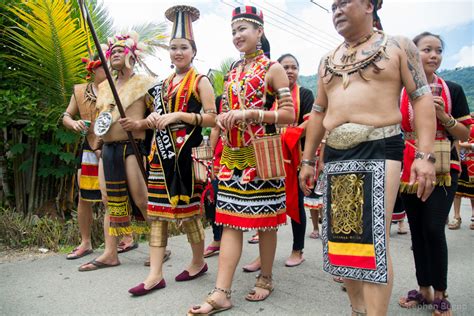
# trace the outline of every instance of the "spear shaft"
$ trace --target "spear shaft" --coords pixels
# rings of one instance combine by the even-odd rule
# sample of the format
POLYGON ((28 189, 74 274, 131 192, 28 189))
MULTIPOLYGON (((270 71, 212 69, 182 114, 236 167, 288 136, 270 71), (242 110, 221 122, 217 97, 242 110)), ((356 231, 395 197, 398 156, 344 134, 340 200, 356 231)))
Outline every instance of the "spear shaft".
MULTIPOLYGON (((104 70, 118 109, 120 114, 120 118, 126 118, 125 112, 118 94, 116 87, 109 69, 107 66, 107 62, 102 50, 92 21, 88 10, 85 4, 84 0, 78 0, 80 9, 84 19, 86 20, 90 31, 94 41, 102 66, 104 70)), ((139 152, 138 147, 135 141, 131 132, 127 131, 127 135, 138 163, 140 169, 145 182, 147 182, 147 178, 145 170, 143 163, 143 159, 139 152)))

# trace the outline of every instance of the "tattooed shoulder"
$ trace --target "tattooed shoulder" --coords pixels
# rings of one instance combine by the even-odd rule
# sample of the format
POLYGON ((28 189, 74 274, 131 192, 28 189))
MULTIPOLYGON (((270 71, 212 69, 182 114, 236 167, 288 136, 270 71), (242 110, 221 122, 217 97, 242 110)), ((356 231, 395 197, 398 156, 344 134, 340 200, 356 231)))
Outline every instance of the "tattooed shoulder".
POLYGON ((400 49, 401 49, 400 42, 400 37, 396 36, 390 36, 390 35, 388 36, 387 45, 389 47, 396 47, 400 49))
POLYGON ((418 48, 415 45, 412 41, 406 38, 401 38, 401 44, 406 55, 407 66, 411 74, 417 89, 419 89, 427 85, 426 77, 422 66, 418 48))
POLYGON ((366 51, 364 48, 361 53, 364 56, 369 56, 377 52, 382 44, 384 39, 383 36, 378 37, 374 42, 373 41, 366 51))

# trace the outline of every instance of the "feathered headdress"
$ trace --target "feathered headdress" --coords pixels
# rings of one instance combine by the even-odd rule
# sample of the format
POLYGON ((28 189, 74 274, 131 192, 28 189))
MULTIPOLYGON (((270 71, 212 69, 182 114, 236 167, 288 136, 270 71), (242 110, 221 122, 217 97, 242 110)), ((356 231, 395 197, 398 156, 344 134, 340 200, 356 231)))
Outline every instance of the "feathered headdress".
POLYGON ((117 46, 124 47, 125 59, 125 64, 127 68, 131 68, 130 58, 134 58, 139 64, 143 64, 143 61, 141 59, 141 55, 145 53, 146 46, 143 42, 139 42, 139 37, 138 33, 134 31, 131 31, 125 34, 118 34, 108 39, 108 43, 100 45, 105 53, 106 59, 109 60, 111 55, 112 49, 117 46))
POLYGON ((85 63, 86 65, 85 67, 87 71, 86 80, 90 80, 92 76, 93 72, 96 68, 100 67, 101 65, 102 64, 100 59, 94 60, 92 60, 88 58, 82 57, 84 58, 81 58, 82 63, 85 63))

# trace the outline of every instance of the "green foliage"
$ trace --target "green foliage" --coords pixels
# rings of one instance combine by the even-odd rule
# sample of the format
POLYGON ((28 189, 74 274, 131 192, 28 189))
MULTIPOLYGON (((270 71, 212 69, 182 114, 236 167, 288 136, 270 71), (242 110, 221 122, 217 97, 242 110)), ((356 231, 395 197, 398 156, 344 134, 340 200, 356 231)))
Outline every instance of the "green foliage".
MULTIPOLYGON (((108 37, 111 37, 113 34, 113 20, 110 15, 106 7, 102 1, 93 0, 89 0, 85 2, 89 12, 98 38, 101 43, 105 43, 108 37)), ((72 9, 71 14, 74 19, 80 20, 84 30, 86 28, 85 19, 83 21, 79 7, 79 2, 75 0, 72 3, 72 9)), ((89 36, 88 42, 91 49, 95 51, 92 38, 90 33, 86 30, 89 36)))
POLYGON ((79 26, 79 21, 71 16, 71 3, 63 0, 38 0, 25 2, 23 6, 12 6, 7 9, 21 21, 15 21, 15 27, 11 27, 6 30, 7 43, 15 53, 2 56, 16 64, 23 65, 27 70, 20 70, 15 73, 21 81, 32 87, 38 88, 42 92, 42 97, 48 104, 64 106, 68 101, 74 83, 81 82, 81 73, 84 69, 79 56, 86 56, 86 37, 83 31, 79 26))
MULTIPOLYGON (((19 213, 9 209, 4 208, 0 208, 0 244, 4 245, 10 248, 44 247, 53 251, 56 251, 63 247, 72 246, 77 246, 80 242, 80 234, 78 228, 77 217, 77 213, 73 211, 71 219, 65 221, 45 216, 40 218, 36 215, 29 215, 24 217, 19 213)), ((91 232, 93 248, 97 247, 103 243, 103 210, 93 212, 92 234, 91 232)))
POLYGON ((215 97, 219 96, 223 94, 224 86, 224 79, 225 75, 229 72, 230 68, 231 65, 234 60, 231 58, 227 58, 221 62, 219 69, 215 70, 211 70, 209 76, 214 89, 215 97))
POLYGON ((443 79, 454 82, 462 86, 468 102, 471 112, 474 112, 474 67, 467 67, 463 68, 459 68, 452 70, 442 70, 439 74, 443 79))

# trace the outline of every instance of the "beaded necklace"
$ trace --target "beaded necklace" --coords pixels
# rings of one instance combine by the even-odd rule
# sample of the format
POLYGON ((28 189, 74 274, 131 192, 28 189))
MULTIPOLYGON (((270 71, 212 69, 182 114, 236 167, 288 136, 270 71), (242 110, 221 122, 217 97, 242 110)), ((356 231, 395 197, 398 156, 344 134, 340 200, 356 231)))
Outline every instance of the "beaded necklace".
POLYGON ((324 60, 325 76, 329 73, 331 76, 328 83, 332 80, 333 75, 338 77, 342 77, 343 84, 343 88, 346 89, 349 84, 349 76, 353 74, 358 73, 363 80, 368 81, 364 76, 362 71, 372 64, 376 71, 384 70, 376 65, 376 61, 378 61, 379 57, 383 56, 388 59, 390 58, 386 53, 386 49, 388 40, 388 36, 384 32, 380 31, 375 32, 383 35, 382 42, 378 49, 374 51, 371 55, 361 60, 352 63, 344 64, 336 64, 334 61, 335 55, 336 53, 344 43, 339 46, 333 53, 324 60))

